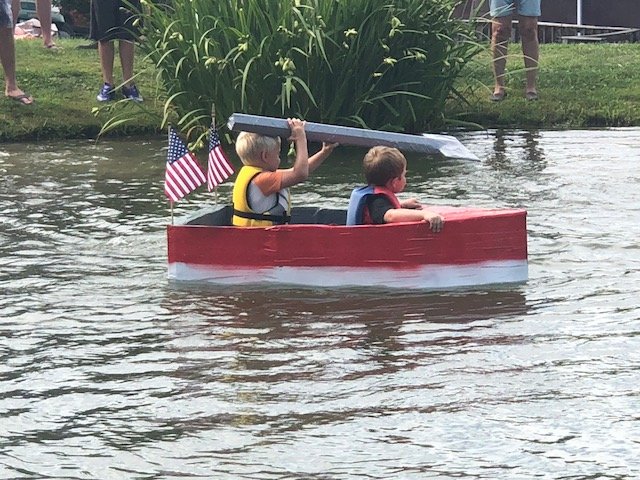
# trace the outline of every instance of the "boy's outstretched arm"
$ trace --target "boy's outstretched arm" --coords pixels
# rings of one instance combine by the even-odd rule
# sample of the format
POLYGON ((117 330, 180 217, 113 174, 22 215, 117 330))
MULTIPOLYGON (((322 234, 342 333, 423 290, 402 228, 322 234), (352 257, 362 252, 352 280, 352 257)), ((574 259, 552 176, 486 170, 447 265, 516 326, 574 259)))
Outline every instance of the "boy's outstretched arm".
POLYGON ((337 143, 329 143, 323 142, 321 150, 309 158, 309 174, 316 170, 333 151, 339 144, 337 143))

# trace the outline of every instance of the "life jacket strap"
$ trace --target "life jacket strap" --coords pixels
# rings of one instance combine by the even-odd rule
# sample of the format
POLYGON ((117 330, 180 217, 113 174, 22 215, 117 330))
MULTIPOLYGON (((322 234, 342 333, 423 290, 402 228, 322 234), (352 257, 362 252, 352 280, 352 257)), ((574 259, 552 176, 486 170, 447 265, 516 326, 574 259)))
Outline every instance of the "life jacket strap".
POLYGON ((275 224, 286 224, 290 223, 291 216, 287 214, 280 215, 262 214, 250 212, 245 212, 234 209, 233 211, 233 215, 242 218, 256 220, 273 222, 275 224))

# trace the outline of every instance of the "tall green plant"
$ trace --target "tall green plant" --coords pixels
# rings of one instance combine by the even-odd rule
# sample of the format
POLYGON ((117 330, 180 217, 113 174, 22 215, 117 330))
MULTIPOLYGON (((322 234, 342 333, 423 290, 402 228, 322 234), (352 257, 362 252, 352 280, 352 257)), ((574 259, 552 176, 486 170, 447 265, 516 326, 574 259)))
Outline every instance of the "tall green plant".
POLYGON ((210 106, 214 104, 219 118, 225 118, 234 111, 274 116, 297 116, 313 121, 417 132, 442 125, 445 104, 463 67, 481 48, 475 41, 472 27, 451 16, 457 0, 265 0, 176 0, 168 3, 146 2, 146 9, 143 48, 157 69, 159 78, 168 95, 165 106, 165 122, 174 115, 182 129, 203 131, 209 122, 210 106))

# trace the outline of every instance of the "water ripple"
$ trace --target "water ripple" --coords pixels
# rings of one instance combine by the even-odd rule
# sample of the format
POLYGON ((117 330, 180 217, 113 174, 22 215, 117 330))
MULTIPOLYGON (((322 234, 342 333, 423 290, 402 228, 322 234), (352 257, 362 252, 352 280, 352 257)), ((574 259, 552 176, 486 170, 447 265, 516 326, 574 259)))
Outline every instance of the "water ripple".
MULTIPOLYGON (((640 340, 640 259, 637 236, 640 214, 635 157, 640 144, 637 128, 582 132, 494 132, 463 135, 463 142, 484 160, 479 164, 409 157, 409 195, 434 204, 523 207, 528 210, 530 281, 519 287, 431 293, 373 289, 298 289, 175 284, 167 282, 165 227, 171 217, 162 192, 165 147, 162 140, 79 142, 69 144, 3 145, 0 150, 0 356, 1 478, 81 478, 376 479, 399 478, 547 479, 638 478, 640 340)), ((295 187, 296 201, 327 207, 346 204, 345 193, 360 181, 360 152, 336 153, 308 184, 295 187)), ((178 217, 212 201, 209 193, 199 191, 173 209, 178 217)), ((231 183, 219 187, 220 198, 229 198, 231 183)))

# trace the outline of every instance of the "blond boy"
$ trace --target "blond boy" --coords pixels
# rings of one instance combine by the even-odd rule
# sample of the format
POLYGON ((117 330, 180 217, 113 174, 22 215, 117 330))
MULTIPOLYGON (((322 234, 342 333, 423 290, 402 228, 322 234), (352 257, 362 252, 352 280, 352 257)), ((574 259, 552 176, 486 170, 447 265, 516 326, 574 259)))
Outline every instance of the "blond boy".
POLYGON ((236 141, 236 151, 244 166, 239 171, 233 190, 233 205, 234 209, 232 222, 234 226, 270 226, 289 222, 291 211, 291 200, 289 187, 305 181, 311 172, 315 171, 331 153, 337 144, 324 144, 319 152, 309 158, 304 122, 298 119, 288 119, 291 134, 289 139, 295 146, 296 157, 292 167, 280 170, 280 138, 261 135, 255 133, 241 132, 236 141))

